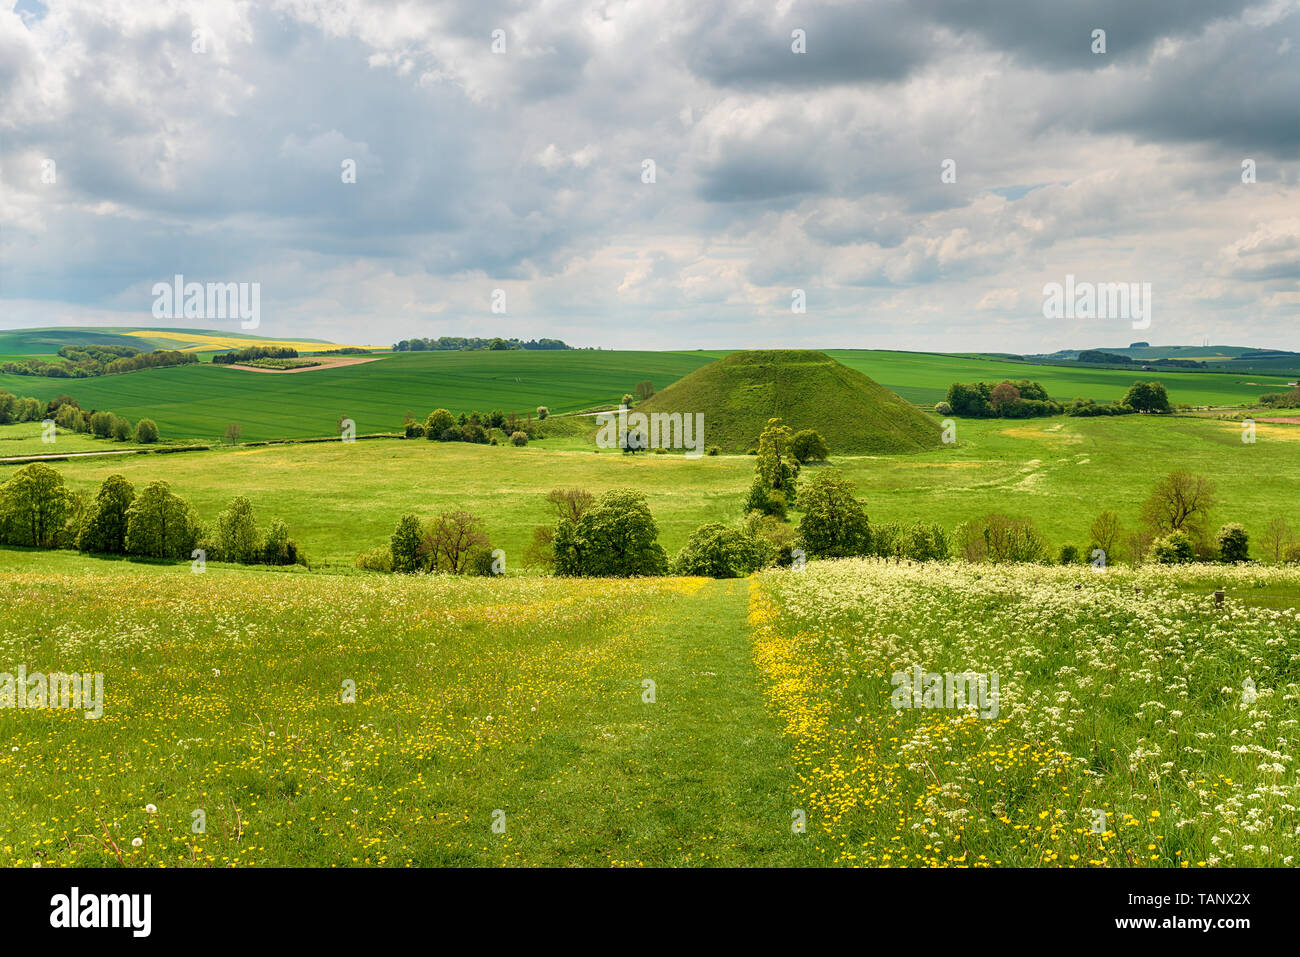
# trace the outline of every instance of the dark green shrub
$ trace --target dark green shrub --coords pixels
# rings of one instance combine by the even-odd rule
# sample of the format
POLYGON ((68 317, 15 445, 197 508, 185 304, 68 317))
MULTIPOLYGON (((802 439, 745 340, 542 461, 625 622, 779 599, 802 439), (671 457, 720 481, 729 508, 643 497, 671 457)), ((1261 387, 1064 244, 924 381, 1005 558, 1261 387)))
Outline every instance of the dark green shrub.
POLYGON ((733 578, 746 576, 762 567, 764 563, 764 549, 744 530, 729 527, 721 523, 708 523, 697 528, 690 536, 673 563, 673 572, 679 575, 702 576, 716 578, 733 578))

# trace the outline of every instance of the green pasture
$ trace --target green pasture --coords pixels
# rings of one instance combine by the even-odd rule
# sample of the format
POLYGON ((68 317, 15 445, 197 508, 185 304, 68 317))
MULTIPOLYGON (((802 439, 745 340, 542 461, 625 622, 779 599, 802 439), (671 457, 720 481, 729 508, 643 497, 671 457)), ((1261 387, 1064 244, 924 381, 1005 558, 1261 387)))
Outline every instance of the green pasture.
MULTIPOLYGON (((673 554, 698 524, 739 520, 756 459, 745 455, 706 456, 692 460, 679 453, 630 455, 592 450, 579 439, 548 439, 522 448, 394 439, 227 448, 173 455, 137 455, 79 459, 56 463, 71 487, 92 490, 110 473, 124 473, 137 487, 164 478, 210 522, 234 495, 248 495, 261 518, 282 517, 314 562, 348 566, 358 551, 386 542, 399 517, 408 511, 426 516, 464 508, 484 518, 494 544, 507 550, 509 568, 517 571, 534 527, 552 522, 544 500, 551 487, 583 487, 597 492, 622 485, 644 491, 660 527, 661 542, 673 554)), ((1254 546, 1268 521, 1278 514, 1300 528, 1300 426, 1258 423, 1255 444, 1242 443, 1239 423, 1189 417, 1129 417, 1087 419, 1057 418, 1020 421, 959 420, 957 445, 914 455, 831 457, 855 482, 872 521, 931 520, 950 526, 994 511, 1033 518, 1054 547, 1069 542, 1086 547, 1088 524, 1101 509, 1115 509, 1130 529, 1137 524, 1139 508, 1155 481, 1170 470, 1187 468, 1215 480, 1220 501, 1213 514, 1214 522, 1240 521, 1251 534, 1254 546)), ((18 467, 0 464, 0 482, 18 467)))

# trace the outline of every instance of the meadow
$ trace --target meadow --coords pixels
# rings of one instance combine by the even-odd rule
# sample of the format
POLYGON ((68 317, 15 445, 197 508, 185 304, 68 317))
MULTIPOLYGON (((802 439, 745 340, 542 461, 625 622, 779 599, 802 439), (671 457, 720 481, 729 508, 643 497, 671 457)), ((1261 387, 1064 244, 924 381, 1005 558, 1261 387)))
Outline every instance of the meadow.
POLYGON ((48 443, 44 440, 45 430, 41 421, 0 425, 0 458, 81 453, 94 453, 99 454, 143 447, 133 440, 121 442, 107 439, 98 439, 90 435, 65 429, 56 430, 54 442, 48 443))
MULTIPOLYGON (((679 453, 630 455, 593 449, 583 438, 546 439, 523 448, 391 439, 252 447, 228 447, 176 455, 135 455, 76 459, 54 463, 71 487, 92 491, 108 475, 121 472, 138 487, 163 478, 209 522, 238 493, 251 498, 260 520, 282 517, 315 565, 349 566, 357 551, 385 543, 400 517, 409 511, 425 517, 463 508, 482 517, 493 544, 506 550, 508 569, 517 571, 535 526, 554 523, 544 497, 554 487, 583 487, 597 492, 622 485, 644 491, 659 526, 661 541, 672 555, 700 523, 738 521, 756 460, 748 455, 705 456, 691 461, 679 453)), ((1243 444, 1240 423, 1190 417, 1131 416, 1116 418, 1057 418, 1016 421, 960 420, 956 445, 910 456, 832 456, 830 464, 843 470, 854 482, 872 522, 936 521, 950 527, 994 511, 1032 518, 1054 548, 1066 543, 1086 547, 1088 524, 1101 509, 1115 509, 1129 528, 1137 526, 1139 509, 1157 478, 1182 467, 1214 479, 1221 503, 1212 511, 1213 522, 1241 521, 1257 547, 1264 526, 1277 514, 1300 527, 1300 425, 1258 423, 1255 444, 1243 444)), ((0 463, 0 482, 20 466, 0 463)), ((112 449, 117 443, 83 440, 94 448, 112 449)))
POLYGON ((210 566, 207 573, 50 553, 0 551, 0 669, 104 674, 103 714, 98 720, 70 710, 0 709, 0 866, 159 866, 794 865, 815 862, 816 852, 790 832, 788 745, 758 691, 744 625, 745 585, 692 579, 616 581, 378 577, 365 580, 210 566), (654 703, 645 703, 647 680, 655 683, 654 703))
POLYGON ((766 574, 750 581, 750 621, 768 700, 784 721, 799 781, 794 801, 820 836, 827 863, 870 866, 1022 866, 1133 867, 1294 866, 1300 846, 1294 749, 1300 665, 1294 645, 1300 625, 1300 568, 1142 568, 1138 571, 948 565, 892 566, 871 560, 812 564, 804 573, 766 574), (987 716, 953 707, 896 707, 894 675, 919 667, 926 672, 998 675, 997 709, 987 716), (1265 607, 1248 599, 1253 593, 1291 596, 1283 607, 1265 607), (1210 591, 1225 584, 1233 597, 1218 608, 1210 591))
POLYGON ((0 660, 8 670, 104 674, 103 716, 67 710, 0 709, 0 865, 121 867, 590 865, 1167 866, 1292 865, 1297 848, 1293 754, 1300 571, 1289 569, 1088 570, 833 562, 741 580, 349 577, 299 571, 137 564, 60 553, 0 550, 0 660), (999 714, 989 721, 951 710, 893 710, 888 674, 916 663, 934 671, 1000 671, 999 714), (1290 594, 1286 607, 1264 608, 1236 594, 1290 594), (1227 578, 1233 597, 1216 610, 1208 590, 1227 578))

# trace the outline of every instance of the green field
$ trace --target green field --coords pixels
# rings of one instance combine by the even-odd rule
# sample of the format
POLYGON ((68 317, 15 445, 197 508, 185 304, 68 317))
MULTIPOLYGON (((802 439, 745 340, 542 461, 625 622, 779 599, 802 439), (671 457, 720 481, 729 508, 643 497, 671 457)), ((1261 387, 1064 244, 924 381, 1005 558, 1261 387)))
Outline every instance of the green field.
POLYGON ((145 448, 134 441, 120 442, 114 440, 95 438, 90 435, 57 428, 53 444, 43 441, 44 429, 42 422, 26 422, 0 426, 0 459, 21 456, 53 456, 80 453, 103 453, 145 448))
MULTIPOLYGON (((91 490, 110 473, 122 472, 139 488, 153 479, 164 478, 209 521, 237 494, 247 494, 263 520, 281 516, 314 561, 346 566, 358 551, 386 542, 400 515, 410 511, 428 517, 445 510, 468 509, 484 519, 494 544, 507 550, 509 567, 515 568, 535 526, 552 522, 543 497, 553 487, 581 487, 599 491, 623 485, 644 491, 660 527, 662 544, 673 554, 702 522, 738 520, 756 460, 749 456, 628 455, 595 451, 580 440, 546 440, 521 448, 376 438, 359 442, 224 448, 178 455, 139 455, 79 459, 55 463, 72 487, 91 490)), ((1070 542, 1086 547, 1087 525, 1102 508, 1117 509, 1128 528, 1136 525, 1140 505, 1159 476, 1184 467, 1215 480, 1221 502, 1212 515, 1216 522, 1241 521, 1256 542, 1266 523, 1277 514, 1300 527, 1300 426, 1259 423, 1255 445, 1242 444, 1240 424, 1188 417, 1129 416, 1117 418, 960 421, 957 446, 906 456, 831 457, 855 482, 872 521, 934 520, 950 527, 993 511, 1032 517, 1054 546, 1070 542)), ((0 482, 19 466, 0 464, 0 482)))
MULTIPOLYGON (((164 438, 209 441, 222 437, 228 423, 238 423, 246 441, 335 434, 340 416, 354 419, 361 434, 399 430, 407 410, 422 418, 434 409, 531 412, 540 404, 560 413, 616 403, 640 381, 649 380, 660 390, 727 352, 522 351, 464 352, 377 353, 383 358, 370 363, 285 374, 243 371, 204 363, 86 379, 65 379, 0 375, 0 390, 47 400, 59 394, 71 394, 85 408, 104 408, 133 420, 146 416, 155 419, 164 438)), ((1282 379, 1213 373, 1149 373, 1038 365, 962 356, 898 352, 830 350, 829 354, 912 402, 930 405, 942 398, 951 382, 1031 377, 1042 381, 1051 396, 1065 400, 1080 397, 1108 401, 1121 398, 1132 381, 1155 378, 1165 384, 1173 402, 1194 405, 1240 405, 1281 388, 1282 379)))
POLYGON ((239 423, 245 441, 336 434, 340 416, 355 420, 358 433, 400 431, 405 413, 412 410, 421 420, 433 409, 533 412, 541 404, 559 413, 615 402, 644 378, 667 383, 711 360, 702 353, 504 351, 503 352, 431 352, 388 354, 375 362, 294 373, 253 372, 205 363, 78 380, 0 375, 0 389, 47 400, 59 394, 71 394, 85 408, 104 408, 134 420, 146 415, 156 421, 164 438, 193 438, 208 441, 222 437, 227 423, 239 423))
POLYGON ((750 626, 770 699, 785 721, 800 782, 793 800, 822 839, 828 863, 873 866, 1157 867, 1294 866, 1300 846, 1291 811, 1297 795, 1290 738, 1299 670, 1290 645, 1300 624, 1300 568, 1143 567, 1136 572, 1022 566, 993 568, 954 564, 906 567, 861 560, 814 564, 803 574, 767 574, 751 581, 750 626), (900 707, 894 691, 917 668, 923 673, 981 675, 998 689, 976 713, 942 706, 900 707), (1256 593, 1290 595, 1286 608, 1263 608, 1236 596, 1256 593), (1224 586, 1232 597, 1217 609, 1210 592, 1224 586))

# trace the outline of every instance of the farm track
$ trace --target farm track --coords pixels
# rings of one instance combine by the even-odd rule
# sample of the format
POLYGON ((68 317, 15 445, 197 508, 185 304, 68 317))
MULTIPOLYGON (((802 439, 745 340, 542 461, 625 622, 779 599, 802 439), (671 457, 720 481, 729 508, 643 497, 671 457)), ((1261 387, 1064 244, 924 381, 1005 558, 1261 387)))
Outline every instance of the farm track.
MULTIPOLYGON (((792 865, 817 863, 819 857, 806 835, 795 835, 791 828, 791 803, 795 783, 789 751, 791 743, 765 704, 747 625, 747 585, 745 580, 707 581, 696 594, 680 598, 690 612, 652 621, 639 621, 619 674, 622 687, 611 689, 611 697, 642 696, 639 706, 611 708, 607 697, 591 701, 592 712, 582 720, 598 732, 572 754, 561 779, 547 787, 533 813, 562 815, 576 800, 600 806, 609 863, 623 866, 652 863, 631 855, 647 844, 679 848, 671 865, 792 865), (577 788, 589 789, 591 781, 601 781, 600 794, 574 793, 577 788), (653 703, 646 702, 647 681, 653 681, 653 703)), ((592 864, 588 858, 563 862, 592 864)))

